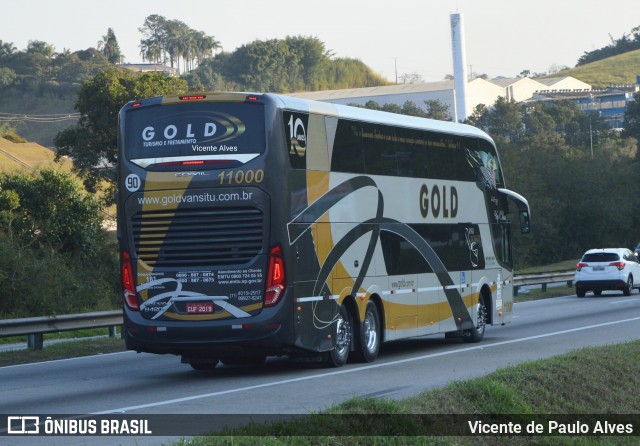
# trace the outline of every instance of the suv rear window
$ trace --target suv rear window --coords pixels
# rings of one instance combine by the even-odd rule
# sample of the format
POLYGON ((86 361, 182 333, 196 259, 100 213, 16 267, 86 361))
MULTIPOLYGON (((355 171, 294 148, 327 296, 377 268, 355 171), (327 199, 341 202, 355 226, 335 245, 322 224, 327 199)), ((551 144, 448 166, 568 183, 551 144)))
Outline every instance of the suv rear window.
POLYGON ((600 253, 595 253, 585 254, 582 260, 584 262, 612 262, 620 260, 618 253, 610 253, 602 252, 600 253))

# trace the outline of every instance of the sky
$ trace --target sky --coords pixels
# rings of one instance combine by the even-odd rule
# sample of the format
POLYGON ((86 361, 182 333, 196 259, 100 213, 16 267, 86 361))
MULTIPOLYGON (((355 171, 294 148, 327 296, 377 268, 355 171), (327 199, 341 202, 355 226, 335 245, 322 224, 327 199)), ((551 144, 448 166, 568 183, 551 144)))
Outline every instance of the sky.
POLYGON ((96 47, 109 28, 113 28, 126 63, 142 63, 139 46, 142 36, 139 30, 148 15, 157 14, 171 20, 180 20, 193 29, 215 37, 228 52, 256 40, 282 39, 288 36, 317 37, 336 57, 357 58, 391 82, 404 74, 418 74, 426 82, 440 81, 453 72, 451 49, 450 14, 457 12, 463 16, 467 65, 473 73, 513 78, 526 69, 533 73, 546 72, 555 67, 573 67, 584 53, 608 45, 611 36, 616 40, 640 24, 640 3, 636 0, 618 0, 610 3, 602 0, 395 0, 391 1, 373 0, 124 0, 13 0, 3 2, 0 41, 13 43, 18 50, 25 50, 30 40, 41 40, 53 45, 56 51, 75 51, 96 47))

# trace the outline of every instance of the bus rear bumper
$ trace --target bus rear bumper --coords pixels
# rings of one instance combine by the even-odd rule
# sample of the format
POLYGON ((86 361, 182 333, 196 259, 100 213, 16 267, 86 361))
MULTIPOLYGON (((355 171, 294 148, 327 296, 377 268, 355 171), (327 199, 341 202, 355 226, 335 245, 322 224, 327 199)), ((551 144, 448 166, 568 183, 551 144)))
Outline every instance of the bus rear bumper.
POLYGON ((294 338, 291 328, 272 320, 256 320, 257 318, 241 322, 237 320, 230 321, 172 322, 160 322, 144 319, 140 314, 124 311, 124 336, 126 349, 133 351, 160 354, 170 354, 188 356, 216 356, 237 353, 272 355, 286 355, 293 351, 294 338))

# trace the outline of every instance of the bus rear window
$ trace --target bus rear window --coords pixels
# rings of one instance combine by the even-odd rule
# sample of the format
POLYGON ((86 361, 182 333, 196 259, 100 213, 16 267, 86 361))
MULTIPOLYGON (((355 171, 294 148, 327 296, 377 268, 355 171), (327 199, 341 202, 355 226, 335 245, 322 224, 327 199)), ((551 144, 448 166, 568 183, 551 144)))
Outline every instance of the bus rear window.
POLYGON ((125 131, 123 137, 124 154, 127 159, 143 167, 171 166, 181 163, 188 163, 190 159, 198 159, 207 164, 223 164, 227 161, 242 165, 263 153, 265 149, 265 128, 263 107, 257 104, 229 103, 187 103, 176 105, 160 105, 128 110, 125 116, 125 131))

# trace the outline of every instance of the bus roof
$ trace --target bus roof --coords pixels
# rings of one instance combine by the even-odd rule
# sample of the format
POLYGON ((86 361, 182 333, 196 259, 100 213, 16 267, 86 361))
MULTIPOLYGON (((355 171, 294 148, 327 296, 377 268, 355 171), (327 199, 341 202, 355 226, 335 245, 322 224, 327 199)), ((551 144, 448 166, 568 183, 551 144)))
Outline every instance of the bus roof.
POLYGON ((467 137, 481 138, 495 145, 494 141, 487 133, 471 125, 411 116, 327 102, 306 99, 273 93, 229 92, 205 92, 186 95, 181 94, 174 94, 156 98, 151 98, 147 100, 161 100, 163 104, 179 103, 187 96, 197 101, 203 99, 207 101, 244 101, 248 96, 268 98, 280 107, 310 113, 316 113, 344 119, 357 120, 377 124, 444 133, 467 137))
POLYGON ((340 118, 364 121, 372 123, 437 132, 442 132, 462 136, 481 138, 494 144, 493 139, 483 131, 471 125, 411 116, 333 103, 317 101, 277 94, 263 94, 279 101, 284 108, 333 116, 340 118))

